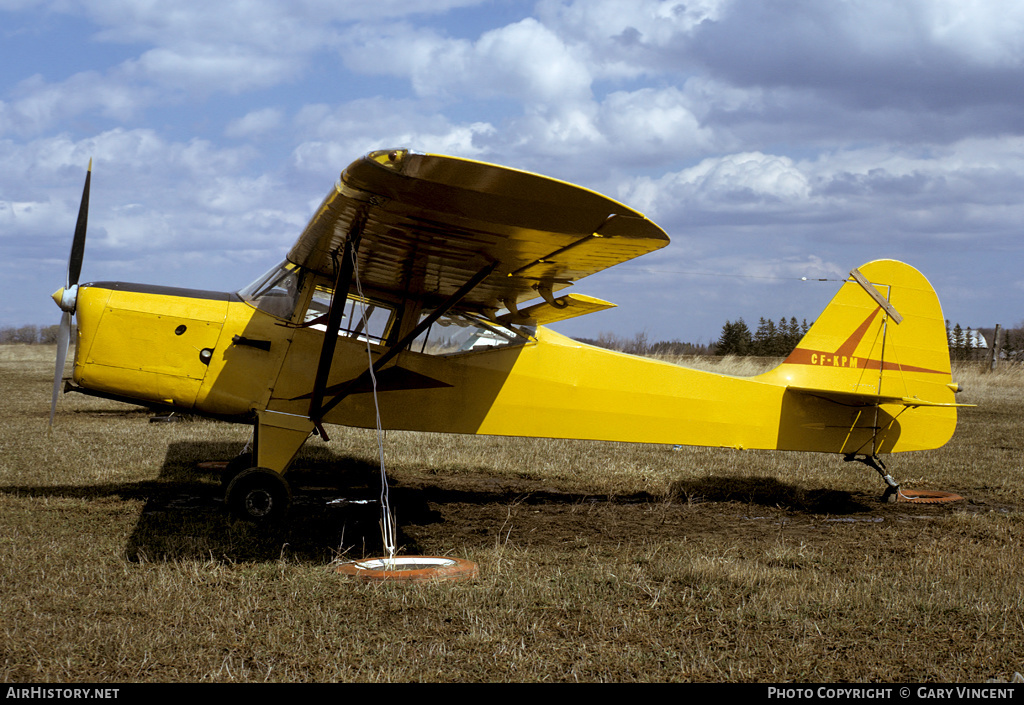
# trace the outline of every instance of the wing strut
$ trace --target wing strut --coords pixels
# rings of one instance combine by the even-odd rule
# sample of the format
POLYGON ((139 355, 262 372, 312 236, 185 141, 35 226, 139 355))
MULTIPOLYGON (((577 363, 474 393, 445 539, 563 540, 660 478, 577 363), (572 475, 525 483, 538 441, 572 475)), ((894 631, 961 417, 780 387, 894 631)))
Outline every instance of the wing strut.
MULTIPOLYGON (((371 369, 380 369, 400 353, 417 337, 466 296, 498 267, 500 261, 495 261, 482 269, 422 320, 402 338, 393 345, 368 369, 345 384, 328 403, 310 407, 319 409, 315 417, 311 413, 311 419, 319 432, 323 434, 322 425, 323 417, 348 396, 353 388, 369 379, 371 369)), ((326 366, 329 368, 331 358, 327 358, 326 366)), ((321 369, 325 366, 323 358, 321 358, 321 369)), ((323 393, 321 388, 320 392, 321 398, 323 393)), ((326 371, 324 375, 326 384, 326 371)))
POLYGON ((352 278, 354 257, 360 240, 364 218, 346 239, 340 263, 335 259, 335 273, 334 288, 327 316, 326 327, 316 374, 309 411, 309 416, 320 436, 327 440, 321 421, 327 410, 323 408, 324 395, 333 358, 342 319, 352 278))

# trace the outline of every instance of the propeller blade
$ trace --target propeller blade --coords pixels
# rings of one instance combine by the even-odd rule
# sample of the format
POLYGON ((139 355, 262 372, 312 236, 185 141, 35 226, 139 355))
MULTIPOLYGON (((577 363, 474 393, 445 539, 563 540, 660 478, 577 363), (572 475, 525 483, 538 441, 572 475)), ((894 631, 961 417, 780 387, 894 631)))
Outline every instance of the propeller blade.
POLYGON ((68 264, 66 288, 69 288, 77 284, 80 276, 83 258, 87 226, 92 160, 90 160, 86 177, 72 246, 68 264))
POLYGON ((77 286, 81 271, 86 237, 91 176, 92 161, 90 158, 71 250, 68 262, 65 288, 58 293, 62 294, 58 303, 63 311, 58 333, 57 350, 49 425, 52 430, 58 397, 61 391, 61 386, 70 340, 73 313, 77 294, 77 286))
POLYGON ((52 428, 58 398, 60 391, 67 354, 69 346, 71 326, 71 313, 66 311, 62 315, 58 335, 54 383, 49 424, 52 428))

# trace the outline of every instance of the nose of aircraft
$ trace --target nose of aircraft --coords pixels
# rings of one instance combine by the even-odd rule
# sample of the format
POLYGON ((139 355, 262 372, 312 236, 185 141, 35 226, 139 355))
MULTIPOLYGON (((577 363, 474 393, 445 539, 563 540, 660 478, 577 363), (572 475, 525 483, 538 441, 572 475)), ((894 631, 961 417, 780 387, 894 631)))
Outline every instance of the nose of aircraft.
POLYGON ((61 310, 70 313, 75 312, 78 289, 78 285, 73 285, 69 287, 62 287, 52 294, 52 298, 57 304, 61 310))

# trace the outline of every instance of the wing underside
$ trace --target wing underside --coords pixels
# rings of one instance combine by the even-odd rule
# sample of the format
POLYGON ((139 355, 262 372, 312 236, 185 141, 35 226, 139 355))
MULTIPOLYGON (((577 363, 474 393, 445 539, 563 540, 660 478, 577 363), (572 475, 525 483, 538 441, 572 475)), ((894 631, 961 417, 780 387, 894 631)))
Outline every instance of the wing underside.
POLYGON ((458 308, 482 311, 516 307, 516 303, 543 296, 550 301, 552 293, 585 276, 667 245, 666 233, 641 214, 607 197, 574 185, 522 171, 455 158, 401 150, 373 152, 347 167, 287 256, 291 262, 331 277, 336 271, 337 259, 347 240, 356 238, 359 277, 364 288, 397 295, 422 297, 425 307, 443 300, 488 266, 494 268, 460 303, 458 308))

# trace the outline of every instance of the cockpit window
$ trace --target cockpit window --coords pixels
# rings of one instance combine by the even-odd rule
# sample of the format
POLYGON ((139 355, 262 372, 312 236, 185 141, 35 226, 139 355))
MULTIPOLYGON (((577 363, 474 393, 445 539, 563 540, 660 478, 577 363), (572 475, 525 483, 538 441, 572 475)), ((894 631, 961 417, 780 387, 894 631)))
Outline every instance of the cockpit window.
POLYGON ((535 331, 530 328, 517 329, 501 325, 466 312, 453 312, 441 317, 431 325, 429 329, 412 343, 411 350, 432 355, 444 355, 489 349, 506 346, 524 344, 535 331))
POLYGON ((238 292, 242 298, 261 310, 284 319, 290 319, 294 313, 302 283, 303 271, 294 265, 286 262, 271 270, 248 286, 238 292))
MULTIPOLYGON (((386 341, 395 317, 395 309, 392 305, 371 299, 360 297, 353 293, 347 297, 338 335, 356 338, 379 345, 386 341)), ((304 317, 304 324, 314 329, 325 331, 331 300, 331 290, 318 287, 314 292, 304 317)))

